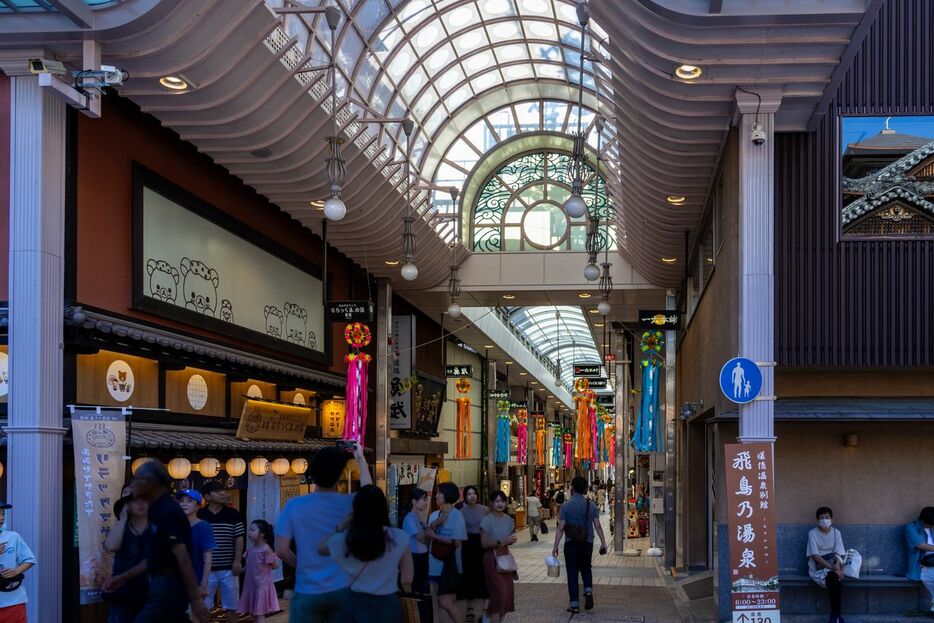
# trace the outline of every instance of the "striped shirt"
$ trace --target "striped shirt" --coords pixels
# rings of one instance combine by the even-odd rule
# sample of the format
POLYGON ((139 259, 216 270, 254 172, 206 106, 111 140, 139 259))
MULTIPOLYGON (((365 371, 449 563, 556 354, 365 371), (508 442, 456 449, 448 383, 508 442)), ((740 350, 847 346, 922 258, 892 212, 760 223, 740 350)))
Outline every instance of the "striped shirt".
POLYGON ((237 538, 244 538, 245 534, 244 526, 239 513, 233 508, 225 506, 216 514, 211 512, 207 506, 198 511, 197 516, 210 524, 212 529, 217 546, 213 551, 211 568, 212 572, 231 570, 235 555, 235 542, 237 538))

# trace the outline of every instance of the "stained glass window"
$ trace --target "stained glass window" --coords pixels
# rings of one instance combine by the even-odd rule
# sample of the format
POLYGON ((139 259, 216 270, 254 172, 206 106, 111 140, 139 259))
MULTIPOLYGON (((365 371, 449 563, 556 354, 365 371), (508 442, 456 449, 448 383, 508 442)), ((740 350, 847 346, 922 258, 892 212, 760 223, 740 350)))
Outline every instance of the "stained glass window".
MULTIPOLYGON (((570 195, 572 179, 570 153, 545 149, 520 155, 500 166, 489 178, 479 193, 474 207, 472 237, 474 252, 497 252, 559 250, 585 251, 588 218, 569 218, 561 207, 570 195)), ((616 248, 613 227, 607 223, 614 212, 608 200, 604 179, 586 164, 583 195, 591 215, 601 220, 598 242, 600 250, 616 248)))

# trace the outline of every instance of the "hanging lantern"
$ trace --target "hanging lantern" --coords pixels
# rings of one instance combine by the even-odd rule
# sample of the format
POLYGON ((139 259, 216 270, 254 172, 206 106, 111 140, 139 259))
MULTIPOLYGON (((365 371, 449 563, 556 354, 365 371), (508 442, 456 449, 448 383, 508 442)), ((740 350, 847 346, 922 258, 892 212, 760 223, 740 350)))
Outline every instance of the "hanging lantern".
POLYGON ((168 465, 168 472, 171 477, 176 480, 180 480, 188 477, 191 472, 191 462, 187 459, 182 457, 178 457, 171 460, 168 465))
POLYGON ((509 459, 511 440, 511 427, 509 411, 510 403, 508 400, 499 400, 497 403, 498 416, 497 417, 496 442, 496 449, 495 460, 499 463, 507 463, 509 459))
POLYGON ((251 473, 257 476, 263 476, 269 472, 270 465, 268 460, 263 457, 257 457, 252 459, 249 466, 251 473))
POLYGON ((536 415, 534 421, 536 440, 536 465, 545 466, 545 421, 544 417, 540 415, 536 415))
POLYGON ((213 478, 217 476, 220 470, 220 463, 216 458, 205 457, 198 463, 198 468, 201 475, 206 478, 213 478))
POLYGON ((517 454, 517 462, 520 464, 527 464, 528 460, 528 413, 527 409, 519 409, 517 413, 517 437, 518 441, 517 454))
POLYGON ((457 408, 456 431, 456 443, 455 458, 462 459, 468 459, 471 455, 471 429, 470 406, 470 399, 467 395, 471 388, 471 383, 469 379, 465 378, 459 378, 455 383, 455 387, 459 395, 456 401, 457 408))
POLYGON ((246 470, 246 463, 244 459, 237 457, 226 460, 225 466, 225 470, 229 476, 236 478, 242 476, 246 470))
POLYGON ((144 464, 151 461, 156 460, 151 457, 140 457, 136 459, 131 463, 131 471, 134 475, 140 467, 144 464))
POLYGON ((291 470, 296 474, 303 474, 307 471, 308 467, 308 461, 303 458, 296 458, 291 461, 291 470))
POLYGON ((270 465, 270 470, 276 475, 281 476, 287 474, 290 468, 290 462, 285 458, 280 457, 273 460, 270 465))
POLYGON ((347 365, 346 410, 343 439, 356 441, 363 447, 366 427, 368 389, 368 365, 371 360, 370 355, 359 351, 371 343, 372 336, 369 327, 362 323, 356 322, 347 325, 344 334, 345 340, 352 350, 345 358, 347 365))

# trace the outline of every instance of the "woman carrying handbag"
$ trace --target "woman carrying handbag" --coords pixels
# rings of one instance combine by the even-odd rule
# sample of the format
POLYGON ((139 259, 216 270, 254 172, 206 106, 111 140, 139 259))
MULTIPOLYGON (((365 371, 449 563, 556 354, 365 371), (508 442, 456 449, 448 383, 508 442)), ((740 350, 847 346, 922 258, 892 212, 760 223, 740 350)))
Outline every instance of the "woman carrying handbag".
POLYGON ((455 484, 448 482, 439 485, 436 499, 439 509, 431 514, 425 534, 432 540, 429 555, 429 578, 433 592, 437 597, 439 608, 445 610, 454 623, 463 623, 463 610, 456 605, 456 599, 462 566, 460 544, 467 539, 466 525, 462 513, 453 506, 459 499, 459 491, 455 484))
POLYGON ((481 521, 481 543, 484 549, 484 567, 489 599, 487 613, 490 623, 500 623, 507 613, 514 611, 514 575, 517 569, 516 561, 509 551, 509 546, 517 541, 514 521, 504 512, 507 506, 507 499, 503 491, 493 491, 491 495, 491 513, 481 521))

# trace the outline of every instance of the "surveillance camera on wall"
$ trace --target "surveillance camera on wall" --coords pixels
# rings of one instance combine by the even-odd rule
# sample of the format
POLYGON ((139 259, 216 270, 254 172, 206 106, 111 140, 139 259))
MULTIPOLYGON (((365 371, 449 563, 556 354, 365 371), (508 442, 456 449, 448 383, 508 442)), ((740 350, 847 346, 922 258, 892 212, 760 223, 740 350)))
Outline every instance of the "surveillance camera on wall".
POLYGON ((66 73, 66 69, 63 63, 53 60, 42 58, 36 58, 27 60, 30 73, 35 75, 38 74, 51 74, 62 75, 66 73))
POLYGON ((750 139, 753 144, 757 146, 763 145, 766 141, 766 134, 759 122, 753 122, 752 129, 750 139))

